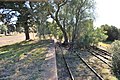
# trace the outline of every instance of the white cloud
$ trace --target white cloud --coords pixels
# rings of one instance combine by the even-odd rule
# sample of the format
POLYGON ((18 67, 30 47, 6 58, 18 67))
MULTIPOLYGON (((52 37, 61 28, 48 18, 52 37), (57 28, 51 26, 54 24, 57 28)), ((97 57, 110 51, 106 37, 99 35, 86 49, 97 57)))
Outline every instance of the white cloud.
POLYGON ((120 17, 120 9, 119 11, 120 5, 119 6, 120 0, 96 0, 96 4, 97 2, 96 6, 97 18, 96 16, 95 26, 99 26, 103 24, 106 24, 113 25, 120 28, 120 19, 119 21, 120 17))

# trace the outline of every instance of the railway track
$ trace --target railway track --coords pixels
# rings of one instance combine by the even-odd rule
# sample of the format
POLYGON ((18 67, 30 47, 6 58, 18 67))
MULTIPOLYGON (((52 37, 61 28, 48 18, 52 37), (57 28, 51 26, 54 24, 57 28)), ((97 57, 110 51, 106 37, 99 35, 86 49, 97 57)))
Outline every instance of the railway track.
POLYGON ((102 76, 98 74, 87 62, 77 53, 78 56, 87 67, 100 79, 98 80, 105 80, 101 77, 102 76))
POLYGON ((97 47, 95 47, 91 46, 91 48, 97 51, 102 54, 112 57, 111 53, 109 53, 109 52, 104 50, 97 47))
POLYGON ((97 52, 94 50, 92 50, 93 54, 94 52, 95 54, 100 56, 107 60, 111 61, 110 56, 107 56, 99 52, 97 52))
MULTIPOLYGON (((100 60, 104 63, 106 64, 111 68, 113 67, 108 63, 99 57, 98 58, 99 53, 98 55, 94 53, 96 52, 93 51, 87 51, 89 52, 94 56, 100 60)), ((102 57, 104 58, 103 55, 102 57)), ((105 58, 106 60, 106 57, 105 58)))
MULTIPOLYGON (((104 78, 99 74, 98 73, 93 67, 92 69, 92 66, 88 64, 84 58, 83 59, 81 55, 80 54, 82 53, 76 53, 76 54, 79 58, 81 62, 82 60, 82 64, 83 62, 86 67, 87 65, 87 67, 90 71, 96 75, 97 79, 102 80, 104 80, 104 78)), ((67 61, 65 56, 63 52, 63 50, 64 49, 60 48, 62 53, 63 58, 65 63, 65 65, 69 74, 71 80, 75 80, 75 78, 72 70, 69 64, 68 65, 68 61, 67 61)), ((106 64, 110 67, 113 67, 105 61, 103 60, 99 57, 97 56, 100 56, 104 58, 105 59, 110 61, 110 59, 106 57, 101 54, 98 53, 93 50, 92 51, 88 50, 87 51, 97 58, 101 61, 106 64)), ((106 53, 108 52, 104 52, 106 53)), ((103 54, 105 55, 107 54, 103 54)), ((109 56, 108 54, 107 56, 109 56)), ((60 47, 60 46, 59 45, 59 47, 60 47)), ((71 63, 71 65, 72 65, 72 64, 71 63)))
POLYGON ((96 48, 94 48, 92 47, 91 49, 87 49, 88 52, 90 52, 93 55, 99 59, 110 67, 112 68, 112 66, 110 64, 105 61, 106 59, 107 61, 111 62, 112 59, 111 53, 108 52, 99 48, 96 47, 96 48), (100 57, 102 57, 101 59, 100 57), (102 52, 101 52, 102 51, 102 52), (99 56, 100 56, 100 57, 99 56), (103 59, 102 59, 103 58, 103 59))
POLYGON ((61 49, 63 58, 67 69, 70 76, 70 78, 71 80, 75 80, 71 70, 70 67, 67 62, 63 53, 62 47, 61 49))
POLYGON ((69 79, 71 80, 75 80, 71 70, 70 67, 67 62, 65 56, 64 56, 62 47, 59 45, 58 44, 55 48, 55 51, 57 47, 58 49, 58 46, 60 50, 62 54, 61 53, 64 63, 64 64, 67 70, 68 76, 69 74, 69 79))

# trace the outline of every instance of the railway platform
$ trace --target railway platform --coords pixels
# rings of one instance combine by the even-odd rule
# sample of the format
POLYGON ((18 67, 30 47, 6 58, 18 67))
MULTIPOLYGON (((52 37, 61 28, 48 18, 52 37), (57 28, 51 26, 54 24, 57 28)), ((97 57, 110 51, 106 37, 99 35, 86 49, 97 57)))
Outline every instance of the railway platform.
POLYGON ((48 52, 46 54, 45 62, 43 66, 42 66, 44 69, 44 75, 43 73, 44 80, 58 80, 57 73, 56 59, 55 50, 54 43, 52 42, 49 47, 48 50, 48 52))

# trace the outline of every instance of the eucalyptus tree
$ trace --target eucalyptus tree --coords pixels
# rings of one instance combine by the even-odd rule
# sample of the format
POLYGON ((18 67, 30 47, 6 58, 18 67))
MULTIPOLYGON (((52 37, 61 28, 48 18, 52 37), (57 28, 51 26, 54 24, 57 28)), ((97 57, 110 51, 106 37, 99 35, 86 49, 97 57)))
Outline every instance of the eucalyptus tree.
POLYGON ((74 23, 72 35, 72 42, 79 40, 80 37, 79 37, 83 30, 81 29, 84 29, 88 27, 89 26, 84 26, 84 22, 87 20, 93 19, 92 20, 94 19, 94 12, 93 14, 94 10, 94 6, 95 4, 94 0, 79 0, 81 1, 77 0, 73 0, 75 1, 72 1, 71 5, 75 5, 73 7, 73 11, 71 12, 74 12, 74 21, 75 19, 74 23))
POLYGON ((48 2, 43 2, 45 1, 41 2, 30 2, 31 12, 31 13, 34 18, 34 23, 37 27, 37 29, 38 33, 37 33, 41 39, 41 36, 42 34, 45 39, 45 34, 48 34, 49 32, 47 25, 47 21, 48 15, 47 9, 49 8, 48 2))
MULTIPOLYGON (((10 11, 15 11, 19 13, 21 15, 15 17, 18 17, 18 22, 20 25, 21 23, 23 27, 24 25, 25 37, 26 35, 26 40, 30 39, 29 32, 29 27, 33 24, 32 20, 33 22, 33 17, 29 9, 26 7, 25 2, 26 1, 15 1, 17 2, 9 1, 0 1, 0 9, 7 10, 5 9, 10 9, 10 11)), ((16 13, 16 15, 17 15, 17 14, 16 13)))
POLYGON ((92 0, 64 0, 58 1, 54 0, 56 1, 40 2, 31 2, 30 6, 31 6, 35 18, 36 18, 36 23, 40 26, 38 27, 40 31, 39 32, 40 34, 44 33, 44 30, 46 27, 45 28, 46 24, 46 20, 48 16, 52 16, 51 17, 55 22, 60 29, 64 38, 64 43, 68 43, 68 41, 70 41, 75 42, 73 41, 78 40, 79 37, 78 37, 80 33, 81 24, 84 20, 89 19, 93 19, 94 16, 92 15, 93 13, 94 5, 94 1, 92 0))
POLYGON ((56 22, 63 34, 64 39, 64 43, 68 43, 68 40, 73 42, 73 43, 77 40, 78 40, 80 34, 80 30, 82 26, 81 26, 83 21, 86 20, 90 19, 94 19, 93 13, 94 9, 94 0, 63 0, 60 2, 56 2, 50 3, 53 5, 54 3, 54 10, 53 12, 49 10, 48 11, 48 12, 51 16, 56 22), (71 38, 68 38, 68 36, 71 36, 71 38))

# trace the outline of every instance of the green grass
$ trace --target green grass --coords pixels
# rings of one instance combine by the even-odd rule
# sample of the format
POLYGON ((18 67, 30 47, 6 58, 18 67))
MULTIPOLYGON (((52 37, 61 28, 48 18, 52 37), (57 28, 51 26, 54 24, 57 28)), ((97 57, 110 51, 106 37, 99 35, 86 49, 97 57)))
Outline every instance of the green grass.
MULTIPOLYGON (((24 41, 22 42, 11 45, 7 45, 7 46, 0 47, 0 60, 4 59, 2 60, 11 59, 9 58, 13 59, 11 58, 15 59, 19 57, 21 56, 19 55, 25 54, 25 55, 32 51, 34 49, 40 48, 39 49, 43 47, 43 46, 47 46, 49 42, 47 41, 40 41, 36 42, 32 41, 24 41)), ((43 49, 39 50, 39 52, 43 51, 41 50, 43 49)), ((36 53, 38 52, 33 52, 36 53)))

